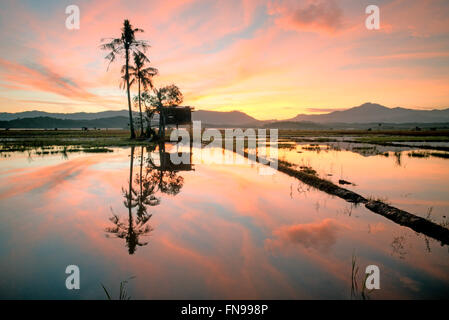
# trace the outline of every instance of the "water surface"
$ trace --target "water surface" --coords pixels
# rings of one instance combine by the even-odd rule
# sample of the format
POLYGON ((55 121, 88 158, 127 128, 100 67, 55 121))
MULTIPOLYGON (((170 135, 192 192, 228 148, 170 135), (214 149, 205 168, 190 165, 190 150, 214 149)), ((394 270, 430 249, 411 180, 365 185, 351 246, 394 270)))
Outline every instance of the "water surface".
MULTIPOLYGON (((362 287, 365 267, 372 264, 379 266, 381 273, 381 289, 368 294, 371 299, 390 298, 443 298, 449 295, 449 248, 371 212, 363 206, 358 207, 314 189, 285 174, 261 175, 261 164, 213 164, 206 156, 198 157, 200 150, 192 150, 193 166, 168 164, 164 151, 138 147, 117 149, 107 154, 76 153, 65 156, 58 154, 40 156, 24 153, 14 153, 0 159, 0 298, 51 299, 105 299, 102 283, 117 297, 120 281, 133 277, 126 286, 133 299, 341 299, 360 298, 359 292, 351 292, 351 265, 354 258, 360 271, 356 277, 362 287), (81 289, 68 291, 65 286, 65 267, 74 264, 81 269, 81 289)), ((364 195, 387 196, 397 207, 424 214, 432 206, 435 217, 441 220, 448 209, 448 172, 446 159, 419 159, 404 157, 399 167, 393 157, 366 157, 350 151, 309 151, 295 146, 295 150, 280 150, 280 156, 296 162, 310 165, 333 180, 343 178, 355 183, 351 188, 364 195)), ((175 152, 174 148, 168 145, 166 152, 175 152)))

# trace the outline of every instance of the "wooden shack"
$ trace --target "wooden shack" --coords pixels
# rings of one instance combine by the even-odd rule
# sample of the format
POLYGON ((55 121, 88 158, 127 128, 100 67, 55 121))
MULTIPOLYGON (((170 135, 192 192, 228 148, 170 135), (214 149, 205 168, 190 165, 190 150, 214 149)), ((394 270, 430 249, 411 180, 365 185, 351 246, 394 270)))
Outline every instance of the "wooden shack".
POLYGON ((193 108, 188 106, 184 107, 169 107, 163 108, 164 115, 165 121, 165 125, 184 125, 191 124, 192 120, 192 114, 193 108))

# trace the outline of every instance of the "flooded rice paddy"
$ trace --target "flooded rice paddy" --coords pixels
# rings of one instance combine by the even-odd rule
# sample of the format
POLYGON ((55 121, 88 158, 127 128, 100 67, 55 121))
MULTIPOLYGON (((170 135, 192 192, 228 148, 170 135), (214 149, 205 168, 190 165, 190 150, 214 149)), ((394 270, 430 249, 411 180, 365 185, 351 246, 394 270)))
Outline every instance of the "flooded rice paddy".
MULTIPOLYGON (((366 265, 377 265, 380 270, 380 289, 365 293, 369 299, 446 298, 449 293, 449 249, 437 241, 391 221, 366 209, 329 195, 280 172, 271 175, 261 174, 265 166, 257 163, 216 164, 200 149, 191 149, 192 165, 174 165, 167 160, 167 155, 178 150, 167 143, 166 150, 142 147, 112 148, 112 152, 59 152, 62 148, 2 153, 0 160, 0 298, 24 299, 106 299, 102 284, 117 297, 120 282, 129 279, 127 289, 132 299, 361 299, 366 265), (67 290, 65 268, 69 265, 79 265, 81 276, 81 290, 67 290), (352 270, 352 261, 360 268, 357 275, 352 270), (352 289, 354 280, 358 282, 357 290, 352 289)), ((421 157, 408 154, 427 150, 346 143, 321 143, 299 142, 279 149, 279 159, 315 170, 318 175, 366 197, 378 198, 396 207, 446 226, 449 220, 449 159, 431 156, 421 157)), ((219 149, 216 154, 230 152, 219 149)))

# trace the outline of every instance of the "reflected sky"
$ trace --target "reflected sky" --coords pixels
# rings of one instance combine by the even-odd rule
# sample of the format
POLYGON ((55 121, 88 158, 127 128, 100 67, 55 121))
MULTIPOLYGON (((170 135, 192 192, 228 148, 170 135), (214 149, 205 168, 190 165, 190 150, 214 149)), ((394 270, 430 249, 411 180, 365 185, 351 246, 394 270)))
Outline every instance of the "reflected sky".
POLYGON ((440 223, 448 220, 443 217, 449 215, 449 160, 442 158, 416 158, 408 156, 409 151, 395 152, 387 152, 388 156, 382 155, 361 155, 360 152, 368 145, 352 144, 351 147, 360 149, 347 150, 343 149, 336 150, 324 144, 319 145, 319 150, 309 150, 310 144, 297 144, 291 149, 285 148, 279 150, 279 158, 300 165, 310 166, 317 171, 320 176, 338 184, 339 179, 343 179, 354 184, 342 186, 365 196, 384 199, 393 205, 419 216, 426 217, 431 207, 431 218, 440 223))
MULTIPOLYGON (((445 298, 449 294, 448 248, 405 227, 401 227, 388 220, 365 209, 315 190, 284 174, 260 175, 258 164, 219 165, 197 160, 197 150, 193 150, 193 170, 169 171, 163 164, 161 149, 135 148, 116 149, 109 154, 71 154, 67 159, 57 155, 30 158, 26 153, 16 153, 0 161, 0 272, 0 298, 15 298, 105 299, 102 283, 117 295, 120 282, 134 276, 127 286, 132 299, 193 299, 244 298, 291 299, 295 298, 350 299, 351 290, 351 260, 354 254, 362 271, 370 264, 378 265, 381 272, 381 290, 370 293, 371 299, 390 298, 445 298), (131 216, 133 228, 139 223, 140 182, 149 200, 146 210, 149 232, 140 234, 139 240, 143 245, 130 252, 127 237, 131 216), (65 288, 65 267, 71 264, 79 265, 81 272, 81 290, 71 292, 65 288), (106 231, 114 227, 114 215, 125 224, 125 237, 117 237, 106 231), (127 205, 131 188, 133 189, 131 211, 127 205), (167 179, 165 184, 160 185, 160 177, 167 179), (182 187, 174 187, 181 179, 182 187)), ((357 173, 357 188, 388 175, 384 170, 379 170, 378 177, 372 177, 372 159, 360 156, 356 161, 342 151, 337 157, 357 173)), ((311 165, 319 164, 324 153, 313 158, 310 152, 311 165)), ((427 159, 430 166, 440 166, 439 159, 427 159)), ((407 188, 407 182, 398 180, 395 188, 407 188)), ((447 169, 440 167, 440 179, 447 175, 447 169)), ((373 160, 383 167, 383 157, 373 160)), ((369 192, 383 189, 376 184, 369 192)), ((406 159, 409 167, 417 159, 406 159)), ((167 152, 174 152, 173 147, 167 146, 167 152)), ((336 165, 334 173, 340 170, 336 165)))

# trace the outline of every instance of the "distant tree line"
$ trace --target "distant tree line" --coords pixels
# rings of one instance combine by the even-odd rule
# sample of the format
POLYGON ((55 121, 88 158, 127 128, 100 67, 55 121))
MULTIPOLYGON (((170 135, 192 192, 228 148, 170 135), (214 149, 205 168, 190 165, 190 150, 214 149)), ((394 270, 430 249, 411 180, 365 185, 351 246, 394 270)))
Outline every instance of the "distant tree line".
POLYGON ((6 121, 0 121, 0 128, 34 128, 39 129, 62 128, 83 128, 83 127, 91 129, 94 128, 127 128, 129 119, 125 117, 122 116, 112 117, 89 120, 79 120, 61 119, 46 117, 25 118, 6 121))

